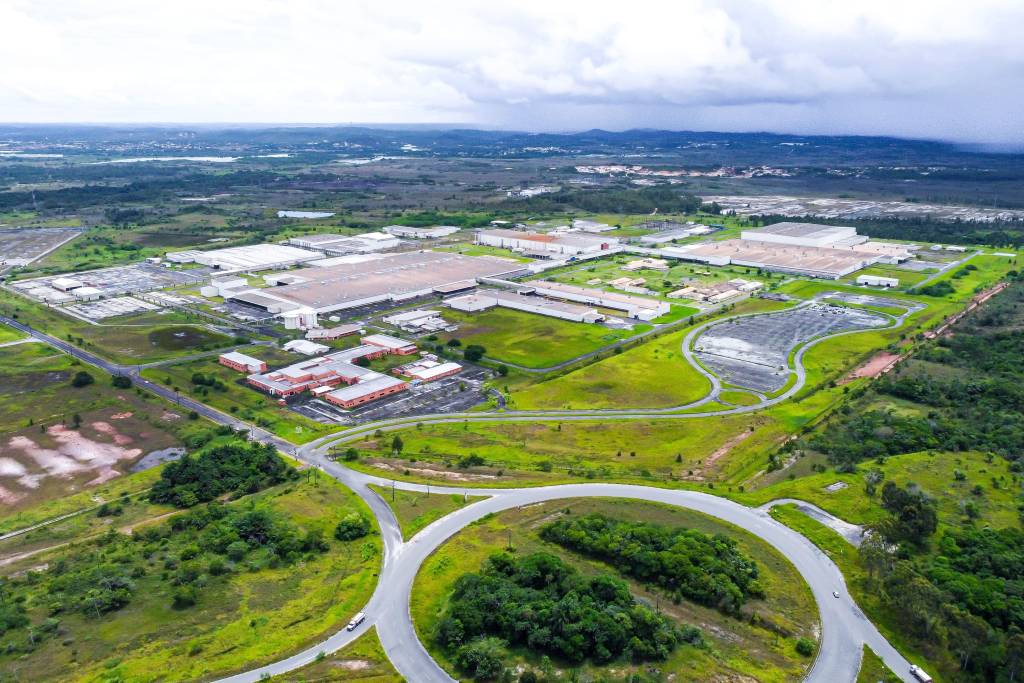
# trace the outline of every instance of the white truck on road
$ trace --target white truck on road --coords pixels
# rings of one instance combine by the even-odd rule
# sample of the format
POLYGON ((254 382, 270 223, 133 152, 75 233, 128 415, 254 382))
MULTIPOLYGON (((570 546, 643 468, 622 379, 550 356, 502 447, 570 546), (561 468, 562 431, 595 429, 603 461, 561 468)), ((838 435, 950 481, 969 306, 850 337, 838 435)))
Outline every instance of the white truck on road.
POLYGON ((916 665, 912 665, 910 668, 910 672, 914 678, 923 683, 932 683, 932 677, 925 672, 922 668, 916 665))

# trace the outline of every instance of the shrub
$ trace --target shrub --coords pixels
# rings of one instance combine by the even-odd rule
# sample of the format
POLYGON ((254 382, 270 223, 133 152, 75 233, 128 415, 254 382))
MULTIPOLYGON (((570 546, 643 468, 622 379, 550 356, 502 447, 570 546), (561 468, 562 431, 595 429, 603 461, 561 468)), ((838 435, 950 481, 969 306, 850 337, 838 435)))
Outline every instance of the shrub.
POLYGON ((338 540, 345 541, 351 541, 366 536, 370 530, 370 524, 368 520, 358 513, 354 512, 347 515, 339 522, 335 529, 335 536, 338 540))
POLYGON ((806 637, 802 637, 797 640, 795 648, 797 653, 805 657, 809 657, 813 655, 816 649, 814 641, 806 637))
POLYGON ((94 383, 95 381, 94 377, 89 373, 85 371, 79 371, 74 376, 71 382, 71 385, 76 388, 84 387, 94 383))

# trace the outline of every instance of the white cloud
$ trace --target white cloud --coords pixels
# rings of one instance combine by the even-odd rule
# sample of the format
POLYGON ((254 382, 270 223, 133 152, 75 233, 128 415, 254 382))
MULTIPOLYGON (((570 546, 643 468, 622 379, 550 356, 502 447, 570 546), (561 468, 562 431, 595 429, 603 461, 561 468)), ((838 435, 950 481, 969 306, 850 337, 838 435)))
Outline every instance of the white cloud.
POLYGON ((760 129, 818 132, 886 133, 1020 141, 1024 131, 1018 111, 1024 103, 1024 4, 1015 0, 690 0, 470 2, 271 0, 179 0, 159 4, 121 0, 6 0, 0 7, 0 117, 8 121, 103 121, 460 122, 528 128, 646 127, 760 129))

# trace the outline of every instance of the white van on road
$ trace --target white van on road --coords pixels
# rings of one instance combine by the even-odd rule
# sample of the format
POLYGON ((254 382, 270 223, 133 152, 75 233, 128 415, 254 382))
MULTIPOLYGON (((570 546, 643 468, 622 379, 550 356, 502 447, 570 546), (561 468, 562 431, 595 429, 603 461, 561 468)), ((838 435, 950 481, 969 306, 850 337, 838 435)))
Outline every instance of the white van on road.
POLYGON ((358 612, 347 625, 347 631, 353 631, 365 620, 366 616, 364 612, 358 612))

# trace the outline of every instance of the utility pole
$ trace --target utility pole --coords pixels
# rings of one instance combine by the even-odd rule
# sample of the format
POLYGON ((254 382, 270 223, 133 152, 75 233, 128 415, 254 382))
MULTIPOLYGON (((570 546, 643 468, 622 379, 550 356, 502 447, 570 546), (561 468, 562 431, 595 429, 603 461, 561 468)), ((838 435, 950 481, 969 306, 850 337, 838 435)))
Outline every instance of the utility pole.
POLYGON ((392 483, 392 502, 396 501, 395 500, 395 480, 393 480, 392 483))

